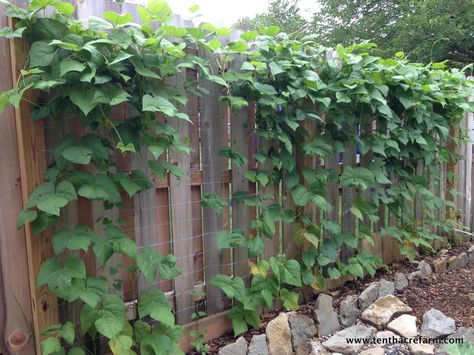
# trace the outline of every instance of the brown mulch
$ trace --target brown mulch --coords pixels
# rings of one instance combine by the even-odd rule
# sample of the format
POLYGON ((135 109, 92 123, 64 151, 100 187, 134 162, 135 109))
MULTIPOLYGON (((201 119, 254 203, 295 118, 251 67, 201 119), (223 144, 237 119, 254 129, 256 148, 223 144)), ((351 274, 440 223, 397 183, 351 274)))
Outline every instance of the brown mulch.
MULTIPOLYGON (((429 280, 420 280, 416 284, 412 284, 404 291, 394 294, 411 307, 419 323, 425 312, 432 308, 438 309, 446 315, 455 319, 457 326, 474 327, 474 308, 468 297, 468 293, 474 292, 474 265, 470 264, 467 268, 453 271, 448 270, 433 274, 429 280)), ((385 278, 392 281, 396 273, 401 272, 407 274, 417 269, 418 260, 413 263, 406 261, 392 264, 388 269, 380 269, 372 279, 369 275, 362 280, 348 282, 340 289, 329 292, 333 297, 334 308, 338 311, 340 302, 348 295, 358 295, 372 282, 385 278)), ((217 354, 220 348, 235 341, 232 331, 221 336, 209 342, 210 348, 209 354, 217 354)), ((263 333, 268 322, 278 315, 278 311, 263 315, 260 329, 253 329, 242 335, 249 342, 253 335, 263 333)), ((314 311, 317 295, 312 295, 307 300, 296 312, 312 317, 314 311)), ((471 243, 466 243, 448 250, 446 256, 459 255, 470 247, 471 243)), ((417 259, 426 261, 431 265, 438 255, 422 255, 417 259)), ((187 354, 197 354, 191 351, 187 354)))
POLYGON ((430 279, 426 281, 421 281, 415 285, 410 286, 407 290, 397 296, 412 308, 417 319, 420 324, 423 314, 431 308, 437 309, 455 320, 457 326, 474 327, 474 307, 468 297, 468 293, 474 292, 474 265, 471 264, 466 268, 458 270, 441 272, 432 275, 430 279))

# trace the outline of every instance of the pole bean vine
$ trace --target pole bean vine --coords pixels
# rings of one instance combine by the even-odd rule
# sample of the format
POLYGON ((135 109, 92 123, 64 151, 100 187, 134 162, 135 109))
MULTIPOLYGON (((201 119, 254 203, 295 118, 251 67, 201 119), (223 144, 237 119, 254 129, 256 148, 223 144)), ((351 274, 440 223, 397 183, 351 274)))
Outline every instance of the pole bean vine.
MULTIPOLYGON (((225 98, 236 110, 247 101, 257 102, 257 133, 263 149, 255 155, 260 167, 246 174, 249 181, 257 183, 259 194, 253 196, 240 192, 234 193, 233 202, 258 207, 259 215, 248 227, 257 231, 257 236, 240 230, 221 234, 220 247, 247 247, 249 257, 259 257, 257 262, 249 262, 252 276, 250 286, 246 287, 242 278, 219 275, 209 282, 221 289, 236 302, 230 313, 236 335, 246 331, 248 326, 258 326, 260 309, 272 309, 274 299, 280 300, 285 308, 292 309, 298 306, 300 288, 305 285, 320 290, 326 280, 348 276, 362 278, 366 272, 373 276, 382 261, 360 246, 362 241, 373 243, 373 232, 385 238, 394 238, 399 242, 401 254, 412 261, 419 249, 432 250, 433 242, 442 238, 437 234, 449 232, 456 224, 454 200, 443 200, 436 192, 440 185, 440 163, 455 164, 460 158, 448 145, 456 146, 465 139, 462 133, 455 134, 464 113, 470 107, 466 99, 472 95, 472 82, 465 79, 465 70, 447 70, 444 63, 419 64, 409 63, 400 51, 394 58, 383 59, 369 54, 374 44, 363 43, 347 47, 339 46, 333 51, 317 44, 314 36, 292 41, 275 26, 241 34, 241 39, 228 45, 229 61, 236 55, 246 54, 247 59, 238 71, 228 71, 223 75, 230 86, 230 96, 225 98), (267 260, 262 257, 264 250, 263 238, 273 238, 276 234, 275 223, 290 223, 294 225, 293 240, 301 250, 296 260, 289 260, 284 252, 267 260), (342 189, 351 189, 355 197, 350 206, 343 205, 341 213, 355 220, 353 231, 344 230, 330 212, 337 207, 327 194, 330 184, 342 189), (349 161, 350 157, 344 150, 351 146, 357 148, 350 152, 366 164, 344 166, 342 173, 336 168, 303 164, 297 156, 309 157, 312 162, 349 161), (387 211, 400 222, 398 227, 379 219, 379 206, 387 206, 387 211), (285 187, 289 194, 276 197, 264 192, 268 184, 285 187), (447 218, 439 221, 437 212, 447 208, 447 218), (418 204, 423 215, 415 216, 413 205, 418 204), (292 210, 284 206, 296 206, 292 210)), ((226 155, 240 157, 240 153, 236 151, 226 155)), ((236 165, 242 159, 234 159, 236 165)))
POLYGON ((123 206, 125 193, 128 198, 155 185, 143 171, 128 169, 122 172, 118 164, 118 159, 147 151, 155 158, 149 161, 150 169, 161 178, 170 173, 179 178, 184 174, 179 167, 165 159, 172 152, 188 154, 190 149, 170 122, 174 120, 191 121, 183 109, 188 93, 199 94, 200 89, 193 81, 172 79, 184 77, 187 69, 201 69, 201 78, 223 84, 223 80, 208 69, 208 63, 188 50, 198 45, 212 52, 211 35, 225 35, 229 30, 216 28, 183 28, 168 24, 174 16, 166 2, 153 0, 145 7, 137 7, 142 25, 134 24, 132 14, 107 11, 102 18, 91 17, 86 25, 73 17, 75 9, 71 4, 54 0, 32 1, 26 9, 2 0, 6 7, 6 15, 15 19, 15 28, 2 28, 2 36, 11 39, 25 37, 30 44, 27 65, 22 71, 17 87, 0 95, 0 109, 7 104, 18 106, 25 90, 35 90, 44 93, 33 105, 32 119, 51 120, 56 127, 65 127, 69 121, 79 120, 84 135, 64 133, 54 148, 52 161, 45 174, 45 182, 32 193, 25 208, 18 217, 18 228, 30 222, 35 235, 54 228, 52 242, 56 256, 47 260, 40 268, 37 287, 46 285, 51 292, 64 301, 82 305, 79 330, 73 323, 57 324, 43 331, 42 354, 84 354, 92 349, 76 346, 76 336, 88 334, 94 338, 98 334, 109 339, 108 345, 114 354, 159 354, 182 353, 178 343, 183 331, 175 322, 174 312, 163 292, 157 288, 150 288, 138 301, 139 319, 129 324, 124 300, 110 292, 108 280, 101 276, 87 275, 84 259, 69 256, 71 251, 92 251, 101 267, 105 267, 114 254, 126 256, 133 262, 126 269, 141 274, 151 286, 157 278, 172 279, 180 274, 173 255, 162 255, 153 248, 138 249, 134 241, 123 231, 121 219, 102 218, 102 233, 80 223, 71 228, 63 228, 60 217, 67 205, 80 197, 102 203, 105 210, 123 206), (114 107, 128 105, 126 120, 122 120, 114 114, 114 107), (166 116, 166 122, 157 122, 158 114, 166 116), (166 24, 156 29, 156 23, 166 24))
MULTIPOLYGON (((455 162, 460 158, 446 147, 464 140, 463 135, 452 136, 469 105, 466 100, 472 93, 472 83, 465 79, 464 70, 445 69, 445 63, 410 64, 401 52, 388 60, 370 55, 371 43, 336 48, 334 53, 316 43, 315 36, 292 41, 275 26, 247 32, 224 47, 214 37, 228 35, 228 30, 208 25, 186 28, 165 24, 173 18, 169 6, 163 1, 151 0, 146 7, 138 7, 142 25, 134 24, 132 15, 107 11, 102 18, 90 18, 87 26, 73 17, 74 6, 53 0, 35 0, 25 9, 1 0, 7 7, 6 14, 15 19, 15 27, 2 29, 1 36, 11 39, 25 37, 30 43, 29 59, 16 88, 0 94, 0 110, 8 104, 18 106, 26 89, 43 93, 33 105, 33 119, 49 119, 55 122, 79 120, 85 135, 64 134, 55 146, 52 161, 45 174, 45 182, 33 192, 18 219, 18 227, 30 222, 36 234, 54 228, 53 246, 56 256, 43 263, 37 282, 67 302, 82 304, 79 330, 70 322, 45 329, 42 354, 85 354, 90 349, 75 345, 78 335, 104 335, 113 354, 158 354, 181 353, 177 342, 183 333, 162 290, 153 287, 138 300, 139 320, 129 323, 123 299, 109 292, 107 278, 88 275, 82 258, 67 256, 70 251, 91 250, 102 266, 116 253, 132 259, 132 271, 141 273, 151 285, 157 277, 170 280, 179 275, 174 255, 162 255, 150 247, 140 250, 121 228, 121 221, 102 218, 102 234, 81 224, 63 229, 60 219, 62 209, 79 197, 102 202, 105 210, 123 206, 123 193, 131 197, 154 186, 150 177, 140 170, 120 171, 116 158, 147 151, 156 159, 148 161, 152 171, 161 178, 168 173, 180 178, 184 172, 165 158, 172 152, 187 154, 191 150, 169 122, 173 120, 190 120, 182 108, 189 94, 201 94, 201 88, 188 80, 176 88, 170 79, 184 74, 187 69, 198 69, 202 78, 227 87, 229 94, 221 98, 236 111, 256 101, 256 131, 263 148, 254 155, 259 168, 247 171, 246 178, 258 185, 257 195, 234 191, 231 202, 258 208, 258 215, 245 230, 222 231, 218 238, 218 248, 248 248, 251 281, 247 286, 242 278, 219 274, 206 283, 219 288, 234 302, 229 314, 237 335, 260 325, 260 310, 273 308, 276 300, 289 310, 298 307, 302 287, 321 288, 325 280, 348 276, 363 277, 366 272, 373 275, 382 262, 368 251, 355 251, 363 239, 371 244, 373 232, 399 240, 402 254, 412 260, 420 247, 430 249, 433 241, 440 238, 433 227, 449 232, 454 221, 434 218, 434 210, 456 208, 452 201, 445 201, 433 193, 425 173, 416 170, 419 165, 429 169, 432 184, 440 185, 439 162, 455 162), (355 233, 343 230, 329 215, 336 208, 326 195, 329 185, 352 190, 356 197, 347 212, 355 219, 355 233), (293 224, 293 241, 300 251, 292 260, 283 252, 264 260, 265 238, 274 238, 280 224, 293 224), (297 157, 303 156, 322 163, 339 158, 350 145, 357 147, 358 156, 368 163, 364 166, 348 166, 343 169, 308 166, 297 157), (186 49, 198 46, 218 55, 221 73, 212 73, 209 63, 186 49), (378 209, 382 204, 401 222, 398 228, 379 220, 378 209), (282 186, 290 193, 276 197, 264 193, 266 185, 282 186), (114 106, 126 104, 130 109, 125 121, 113 116, 114 106), (414 202, 423 204, 424 218, 416 218, 410 206, 414 202), (226 64, 245 55, 245 60, 238 70, 228 69, 226 64), (157 113, 166 116, 166 123, 157 120, 157 113)), ((223 147, 220 153, 242 167, 248 160, 234 147, 223 147)), ((203 195, 202 205, 221 212, 226 202, 214 194, 203 195)))

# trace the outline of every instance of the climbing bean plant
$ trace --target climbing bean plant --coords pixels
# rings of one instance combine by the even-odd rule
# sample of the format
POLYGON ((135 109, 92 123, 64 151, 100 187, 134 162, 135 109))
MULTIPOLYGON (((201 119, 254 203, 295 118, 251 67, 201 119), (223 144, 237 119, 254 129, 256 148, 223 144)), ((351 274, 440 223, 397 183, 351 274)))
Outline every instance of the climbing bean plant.
MULTIPOLYGON (((18 227, 30 222, 35 235, 49 229, 55 230, 52 240, 55 255, 41 266, 37 283, 38 287, 46 285, 57 297, 69 303, 76 303, 80 306, 80 330, 71 322, 54 325, 44 331, 45 340, 41 342, 42 354, 89 354, 93 349, 71 346, 80 342, 75 335, 101 335, 109 339, 108 345, 114 354, 161 354, 182 353, 177 342, 183 331, 176 323, 171 306, 161 289, 152 288, 140 297, 138 304, 139 319, 131 323, 127 320, 124 300, 110 292, 108 280, 101 276, 87 275, 84 260, 71 255, 71 251, 92 251, 100 267, 105 267, 114 254, 126 256, 132 262, 121 266, 131 272, 136 272, 150 284, 155 282, 158 274, 161 279, 172 279, 180 274, 173 255, 162 255, 152 248, 137 249, 135 242, 122 230, 123 220, 103 217, 99 222, 103 227, 92 230, 89 226, 79 224, 66 229, 60 218, 66 207, 80 197, 102 204, 105 210, 124 206, 124 200, 155 186, 152 181, 142 170, 121 169, 117 162, 147 150, 153 159, 148 162, 153 173, 163 178, 168 173, 180 177, 184 174, 179 167, 165 159, 172 152, 188 154, 190 149, 173 126, 175 120, 192 121, 183 110, 188 94, 200 94, 196 82, 186 79, 186 69, 200 69, 202 79, 224 84, 223 80, 208 70, 208 63, 192 54, 198 45, 205 50, 212 50, 210 36, 228 34, 228 30, 211 27, 182 28, 167 24, 173 17, 170 7, 163 1, 151 0, 146 7, 137 7, 142 25, 132 24, 132 14, 107 11, 102 18, 90 18, 87 25, 73 18, 74 7, 68 3, 51 0, 34 0, 24 9, 2 0, 6 7, 6 15, 14 19, 16 27, 1 29, 2 36, 11 39, 25 37, 30 44, 28 59, 15 88, 0 95, 0 109, 9 103, 18 107, 25 90, 35 90, 44 93, 33 105, 32 119, 50 121, 54 127, 67 127, 68 122, 79 121, 84 134, 60 133, 61 137, 53 149, 52 160, 45 174, 45 182, 32 193, 25 208, 18 217, 18 227), (116 107, 125 105, 127 114, 124 120, 113 112, 116 107), (158 113, 167 119, 157 122, 158 113)), ((111 268, 112 275, 119 270, 111 268)))
MULTIPOLYGON (((454 221, 434 218, 434 210, 456 208, 452 202, 442 200, 431 190, 425 174, 418 171, 417 166, 428 168, 435 190, 440 181, 439 162, 454 163, 460 158, 446 147, 463 141, 463 134, 453 135, 468 105, 466 98, 472 95, 472 83, 465 79, 465 70, 446 70, 444 62, 425 65, 409 63, 401 52, 389 60, 369 55, 370 42, 331 50, 318 45, 313 36, 292 41, 275 26, 247 32, 224 47, 214 37, 228 35, 228 31, 208 24, 188 29, 166 24, 173 17, 169 6, 163 1, 151 0, 147 7, 138 7, 142 25, 132 24, 132 15, 107 11, 102 18, 90 18, 87 26, 73 18, 74 6, 53 0, 33 0, 25 10, 2 0, 7 7, 7 15, 15 19, 15 27, 2 29, 1 36, 11 39, 25 37, 30 43, 29 58, 15 89, 0 94, 0 110, 8 103, 18 107, 26 89, 43 92, 33 106, 33 120, 47 119, 64 128, 71 121, 79 121, 85 134, 64 133, 54 148, 51 163, 45 174, 45 182, 33 192, 18 219, 18 227, 30 222, 35 234, 54 229, 53 245, 56 256, 43 263, 37 282, 65 301, 81 305, 79 330, 70 321, 44 330, 43 354, 84 354, 92 351, 85 346, 75 346, 77 335, 105 336, 113 354, 159 354, 180 353, 177 342, 183 333, 163 292, 153 287, 138 300, 139 321, 127 322, 124 301, 110 292, 106 277, 88 275, 83 259, 69 256, 71 251, 91 250, 102 267, 115 254, 125 255, 132 261, 127 270, 141 274, 151 285, 157 277, 168 280, 180 275, 173 255, 162 255, 150 247, 140 250, 122 229, 123 220, 102 217, 102 231, 80 224, 66 229, 59 218, 67 205, 80 197, 102 203, 105 210, 124 206, 124 199, 153 187, 152 181, 142 170, 121 170, 117 160, 147 151, 155 159, 148 161, 151 170, 160 177, 170 174, 181 177, 183 172, 166 158, 171 153, 187 154, 191 151, 171 123, 175 120, 190 121, 183 108, 189 94, 198 95, 203 91, 195 82, 185 80, 186 69, 199 69, 201 78, 227 87, 228 95, 221 98, 236 111, 256 101, 256 127, 260 150, 254 155, 259 167, 244 174, 249 181, 257 184, 257 195, 234 190, 231 203, 257 208, 258 214, 245 230, 222 231, 218 236, 218 248, 247 248, 251 277, 247 285, 242 278, 219 274, 207 283, 220 288, 234 301, 230 313, 236 335, 260 324, 260 311, 274 307, 276 301, 289 310, 298 307, 301 287, 321 288, 325 279, 344 276, 363 277, 365 272, 373 275, 382 261, 358 246, 362 240, 372 243, 372 232, 399 240, 402 254, 413 260, 419 248, 431 248, 431 242, 438 238, 432 226, 448 232, 454 221), (346 212, 357 221, 355 231, 347 232, 333 217, 335 207, 327 195, 329 185, 351 190, 356 196, 346 212), (285 255, 283 244, 278 255, 265 259, 265 238, 274 238, 282 224, 293 224, 293 241, 300 251, 293 259, 285 255), (308 160, 323 162, 346 160, 345 148, 356 147, 363 165, 346 166, 343 170, 303 163, 308 160), (213 73, 208 62, 187 49, 198 46, 217 54, 220 73, 213 73), (397 228, 379 220, 378 208, 383 205, 401 222, 397 228), (415 217, 409 204, 421 203, 424 218, 415 217), (288 194, 267 193, 269 184, 284 187, 288 194), (114 106, 127 106, 125 119, 116 118, 114 106), (245 56, 242 66, 232 70, 228 64, 245 56), (157 113, 167 118, 158 122, 157 113)), ((226 203, 215 194, 204 194, 202 204, 221 213, 226 203)), ((245 156, 231 145, 219 153, 241 166, 247 163, 245 156)))
MULTIPOLYGON (((257 183, 259 192, 255 197, 239 191, 234 194, 233 202, 258 207, 258 216, 248 227, 257 231, 257 236, 240 230, 221 234, 220 247, 247 247, 249 257, 258 257, 258 261, 250 263, 252 278, 248 288, 242 278, 219 275, 210 282, 236 301, 230 312, 236 334, 246 331, 248 326, 258 326, 258 310, 271 307, 274 299, 281 299, 284 308, 297 308, 299 296, 298 289, 305 285, 320 289, 327 278, 334 279, 346 276, 363 277, 365 271, 373 276, 382 261, 360 246, 361 239, 373 244, 372 233, 399 240, 401 254, 413 261, 419 248, 432 249, 432 242, 440 238, 435 230, 448 231, 453 227, 454 202, 441 199, 435 192, 440 183, 439 163, 455 163, 460 157, 448 149, 448 141, 454 147, 465 138, 455 133, 464 111, 470 108, 466 100, 472 93, 472 83, 465 79, 465 70, 445 70, 445 63, 419 64, 409 63, 402 52, 386 60, 367 53, 375 44, 366 43, 330 50, 317 44, 312 36, 299 41, 291 40, 275 26, 241 34, 241 39, 229 44, 227 54, 229 61, 237 56, 246 55, 246 60, 238 70, 229 70, 223 75, 230 86, 230 96, 223 98, 237 110, 250 101, 256 102, 256 130, 262 149, 254 156, 260 167, 247 173, 248 180, 257 183), (265 261, 263 238, 274 238, 276 222, 293 224, 293 242, 299 246, 300 253, 296 260, 288 260, 284 253, 265 261), (326 195, 330 184, 355 192, 355 198, 343 213, 356 220, 354 231, 344 231, 331 212, 335 207, 326 195), (336 168, 328 168, 326 163, 332 159, 342 163, 350 159, 344 151, 349 146, 356 147, 348 154, 358 154, 366 166, 344 166, 342 173, 336 168), (387 206, 388 210, 400 223, 398 227, 379 220, 379 206, 387 206), (269 184, 283 186, 290 193, 276 197, 264 189, 269 184), (326 167, 303 164, 300 156, 325 163, 326 167), (437 214, 440 209, 448 209, 448 219, 439 221, 437 214), (415 216, 413 207, 416 202, 424 216, 415 216), (429 168, 430 182, 425 173, 429 168)), ((225 153, 237 164, 243 164, 240 152, 225 153)))

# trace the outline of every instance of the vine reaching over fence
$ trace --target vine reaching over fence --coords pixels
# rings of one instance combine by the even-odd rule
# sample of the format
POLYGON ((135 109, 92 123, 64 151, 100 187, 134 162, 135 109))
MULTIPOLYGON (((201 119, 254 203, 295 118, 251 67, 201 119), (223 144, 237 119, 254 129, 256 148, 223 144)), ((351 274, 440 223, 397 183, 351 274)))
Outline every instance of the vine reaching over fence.
MULTIPOLYGON (((370 243, 374 232, 399 240, 402 254, 412 260, 419 247, 428 248, 439 238, 433 227, 449 232, 454 221, 434 218, 436 210, 455 207, 452 201, 444 201, 434 193, 439 183, 439 162, 454 162, 460 158, 446 147, 465 138, 449 134, 456 130, 465 110, 470 109, 466 99, 472 92, 472 84, 465 80, 463 70, 445 70, 443 62, 424 65, 409 63, 400 52, 395 58, 385 59, 368 54, 372 44, 365 43, 348 47, 337 46, 335 53, 317 44, 313 37, 292 41, 275 26, 247 32, 224 48, 213 37, 228 35, 228 31, 208 24, 199 27, 183 28, 167 24, 173 16, 166 2, 155 0, 138 9, 142 25, 133 24, 132 15, 104 12, 104 19, 90 18, 88 27, 73 18, 74 6, 53 0, 32 1, 26 10, 2 0, 7 6, 6 14, 16 20, 15 28, 1 29, 2 36, 11 39, 26 37, 30 43, 29 59, 16 88, 0 94, 0 110, 7 104, 18 106, 26 89, 44 93, 33 105, 33 119, 51 119, 63 128, 72 120, 80 120, 84 135, 64 134, 54 148, 53 159, 45 175, 46 182, 35 190, 18 219, 18 227, 30 222, 36 234, 54 228, 53 246, 56 256, 42 264, 38 282, 64 301, 82 303, 79 335, 105 335, 114 354, 157 354, 180 353, 178 342, 182 332, 163 291, 152 287, 138 302, 139 321, 127 322, 124 301, 109 291, 107 278, 87 275, 83 259, 69 256, 71 251, 91 250, 103 267, 114 253, 124 255, 133 261, 129 271, 140 273, 152 285, 157 277, 171 279, 179 275, 173 255, 161 255, 151 247, 140 250, 121 228, 123 221, 102 218, 102 234, 82 224, 64 229, 59 216, 66 206, 80 197, 101 202, 106 210, 123 206, 125 194, 131 197, 154 186, 150 177, 140 170, 121 171, 117 160, 146 150, 156 159, 148 161, 152 171, 160 177, 171 174, 181 178, 183 171, 166 159, 172 152, 187 154, 190 150, 170 121, 190 119, 183 111, 188 95, 203 93, 197 83, 185 80, 186 69, 199 69, 201 78, 228 87, 229 95, 222 97, 236 112, 254 100, 257 105, 257 132, 261 148, 255 157, 259 168, 247 171, 246 178, 259 186, 256 195, 235 191, 231 202, 258 208, 258 217, 244 230, 223 231, 219 235, 218 248, 247 248, 252 277, 248 286, 242 278, 219 274, 207 283, 220 288, 234 301, 230 314, 236 335, 260 324, 259 310, 273 307, 276 299, 287 309, 297 308, 302 286, 320 288, 327 278, 373 274, 382 262, 367 251, 356 250, 362 239, 370 243), (349 189, 356 197, 353 204, 340 212, 353 217, 356 233, 345 230, 329 216, 336 208, 327 197, 328 186, 349 189), (286 245, 281 245, 279 255, 264 260, 264 238, 274 238, 282 224, 294 224, 293 242, 299 246, 299 255, 285 256, 286 245), (208 62, 188 49, 197 46, 218 54, 221 73, 213 73, 208 62), (347 146, 358 152, 361 165, 324 167, 323 162, 348 161, 347 146), (379 219, 378 210, 382 204, 400 223, 398 229, 379 219), (275 196, 264 191, 268 185, 283 186, 289 193, 275 196), (127 105, 127 119, 119 120, 112 112, 117 105, 127 105), (246 59, 238 70, 226 69, 228 63, 245 55, 246 59), (421 204, 423 216, 413 214, 412 204, 421 204), (428 168, 434 186, 430 186, 425 174, 428 168), (320 163, 307 165, 301 157, 320 163), (166 117, 166 122, 157 120, 157 114, 166 117)), ((70 321, 44 330, 43 354, 86 354, 87 346, 76 346, 76 327, 70 321)), ((223 147, 220 153, 241 167, 247 160, 235 147, 223 147)), ((202 204, 220 212, 226 204, 216 194, 204 194, 202 204)))

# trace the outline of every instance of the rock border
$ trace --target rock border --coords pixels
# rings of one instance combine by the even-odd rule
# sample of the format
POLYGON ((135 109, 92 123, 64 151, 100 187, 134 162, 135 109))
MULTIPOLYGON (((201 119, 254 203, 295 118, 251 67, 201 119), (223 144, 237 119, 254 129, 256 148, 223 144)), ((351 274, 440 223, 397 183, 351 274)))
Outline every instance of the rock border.
MULTIPOLYGON (((439 250, 437 258, 433 260, 433 267, 427 262, 423 260, 418 263, 417 270, 408 274, 396 273, 392 282, 383 278, 378 281, 370 283, 359 295, 348 295, 340 304, 338 313, 333 307, 333 299, 331 295, 322 292, 318 297, 313 317, 295 312, 282 312, 268 323, 264 334, 254 335, 248 345, 244 337, 239 337, 236 342, 226 345, 219 350, 219 355, 327 355, 332 353, 365 355, 391 353, 395 351, 414 354, 446 354, 443 350, 429 344, 373 344, 369 345, 348 343, 346 338, 379 339, 422 336, 432 338, 454 337, 457 333, 468 334, 474 338, 474 328, 457 328, 454 320, 435 309, 431 309, 423 315, 420 329, 417 328, 415 316, 411 315, 412 309, 392 294, 398 291, 402 291, 421 280, 429 279, 433 274, 448 270, 457 270, 474 264, 474 243, 468 250, 457 255, 447 257, 447 249, 439 250)), ((474 340, 468 337, 468 341, 472 341, 474 347, 474 340)))

